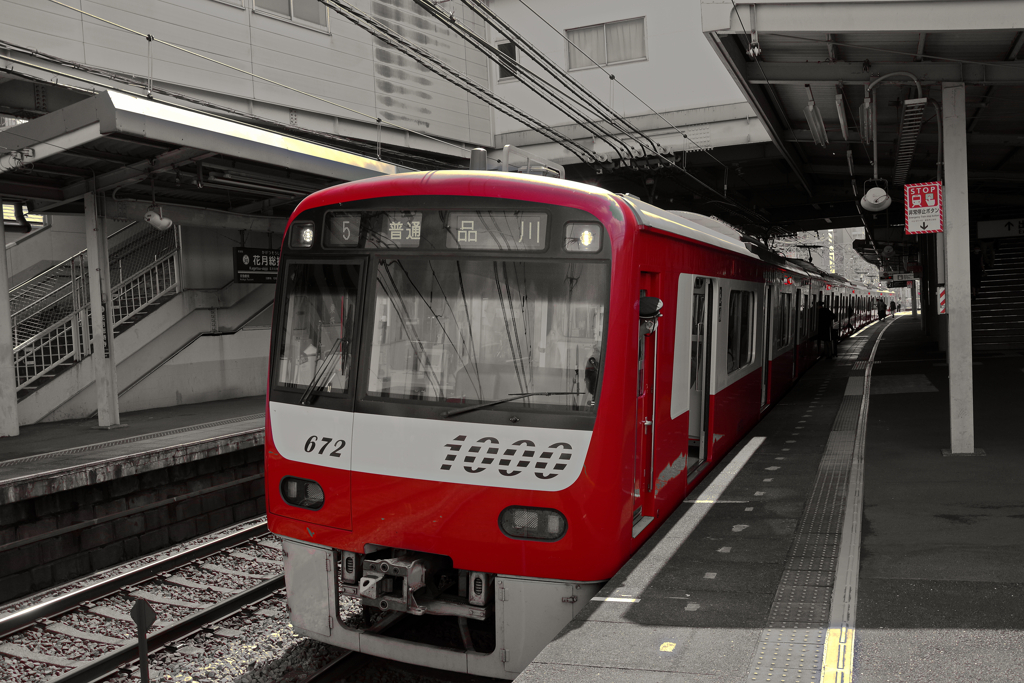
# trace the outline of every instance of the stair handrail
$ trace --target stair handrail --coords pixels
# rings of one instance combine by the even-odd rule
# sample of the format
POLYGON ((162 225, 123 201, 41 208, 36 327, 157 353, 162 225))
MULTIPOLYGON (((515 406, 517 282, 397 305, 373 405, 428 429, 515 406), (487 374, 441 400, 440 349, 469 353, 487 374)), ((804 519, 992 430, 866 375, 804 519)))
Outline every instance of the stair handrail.
MULTIPOLYGON (((22 288, 35 281, 43 278, 55 270, 66 266, 75 259, 82 256, 87 256, 87 249, 83 249, 62 261, 52 266, 46 270, 9 289, 9 295, 12 295, 22 288)), ((108 240, 126 230, 138 224, 138 221, 133 221, 108 236, 108 240)))

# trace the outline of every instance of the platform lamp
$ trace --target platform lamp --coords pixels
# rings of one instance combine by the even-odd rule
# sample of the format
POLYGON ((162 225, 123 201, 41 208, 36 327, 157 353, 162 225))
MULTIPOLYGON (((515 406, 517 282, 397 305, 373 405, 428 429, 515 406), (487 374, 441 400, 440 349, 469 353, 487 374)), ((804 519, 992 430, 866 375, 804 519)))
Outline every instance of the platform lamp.
POLYGON ((872 181, 866 181, 860 203, 865 210, 873 212, 883 211, 891 205, 892 200, 888 193, 888 183, 879 179, 878 174, 878 141, 877 118, 877 99, 871 96, 873 89, 884 80, 898 75, 907 76, 915 82, 919 100, 923 93, 917 77, 908 72, 892 72, 875 78, 866 86, 864 103, 860 107, 861 136, 864 141, 871 140, 873 155, 872 161, 873 175, 872 181), (874 187, 867 189, 867 182, 872 182, 874 187), (885 188, 880 187, 884 182, 885 188))

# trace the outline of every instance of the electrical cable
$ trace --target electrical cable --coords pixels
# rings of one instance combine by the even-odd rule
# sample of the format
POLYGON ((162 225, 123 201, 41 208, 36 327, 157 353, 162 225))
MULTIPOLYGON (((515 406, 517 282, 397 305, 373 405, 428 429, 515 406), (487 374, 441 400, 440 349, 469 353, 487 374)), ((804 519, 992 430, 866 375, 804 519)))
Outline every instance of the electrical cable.
MULTIPOLYGON (((0 44, 34 56, 45 61, 72 68, 134 87, 146 88, 131 77, 57 57, 0 39, 0 44)), ((245 119, 262 122, 271 126, 280 126, 277 121, 183 94, 173 90, 155 87, 152 91, 158 94, 207 108, 221 111, 245 119)), ((0 55, 1 59, 92 85, 99 89, 124 93, 139 98, 140 94, 123 88, 113 87, 108 84, 12 57, 0 55)), ((322 139, 345 143, 351 148, 368 153, 375 149, 375 145, 345 136, 290 125, 289 129, 322 139)), ((428 168, 461 168, 461 166, 446 164, 437 160, 387 148, 389 158, 398 161, 417 163, 428 168)), ((0 67, 0 69, 26 79, 48 85, 53 83, 26 73, 0 67)), ((220 117, 208 111, 189 109, 176 102, 166 102, 154 97, 148 99, 210 116, 220 117)), ((81 92, 89 96, 95 95, 98 91, 66 84, 58 84, 62 87, 81 92)), ((425 137, 454 146, 459 146, 429 136, 425 137)))
POLYGON ((306 96, 365 118, 370 119, 379 125, 386 125, 404 132, 412 133, 443 144, 458 148, 464 152, 466 147, 390 122, 384 122, 377 116, 356 110, 333 101, 293 87, 226 63, 195 51, 157 38, 151 34, 147 34, 125 26, 78 8, 69 5, 59 0, 48 0, 51 2, 122 30, 147 39, 147 41, 156 42, 226 68, 306 96))
MULTIPOLYGON (((639 145, 641 150, 647 145, 654 155, 659 151, 656 143, 583 86, 532 44, 520 33, 484 4, 475 0, 464 0, 465 4, 491 27, 519 48, 579 100, 579 104, 591 111, 595 118, 595 123, 599 121, 618 129, 619 133, 630 138, 639 145)), ((634 150, 630 149, 630 156, 636 156, 634 150)))
MULTIPOLYGON (((547 62, 573 85, 566 85, 578 94, 582 93, 584 97, 597 102, 603 108, 607 107, 599 99, 535 48, 510 26, 491 12, 477 0, 464 0, 465 4, 487 21, 488 17, 502 24, 494 27, 512 42, 520 41, 532 50, 530 56, 540 63, 547 62)), ((735 209, 738 214, 749 220, 753 217, 757 223, 764 224, 764 217, 730 199, 724 194, 709 186, 675 161, 667 157, 657 149, 657 144, 641 132, 636 131, 651 143, 654 150, 653 154, 688 177, 735 209)), ((611 78, 612 74, 578 48, 545 19, 522 0, 523 5, 548 26, 611 78)), ((683 132, 666 120, 670 126, 701 151, 706 153, 724 168, 728 167, 708 151, 696 143, 683 132)), ((622 86, 648 108, 664 120, 661 115, 625 86, 622 86)), ((627 125, 631 125, 617 114, 614 110, 610 110, 612 116, 627 125)))
MULTIPOLYGON (((520 48, 561 85, 578 98, 578 103, 588 109, 594 117, 594 124, 605 123, 617 129, 619 133, 629 137, 643 148, 645 139, 655 151, 657 148, 656 144, 569 75, 543 53, 535 47, 521 34, 483 3, 468 0, 464 3, 486 23, 510 42, 520 48)), ((631 156, 635 156, 634 150, 629 149, 631 156)))
POLYGON ((421 7, 441 22, 452 29, 468 43, 474 46, 498 65, 507 69, 529 89, 593 135, 602 139, 622 158, 623 150, 632 157, 632 152, 626 144, 608 135, 577 110, 573 108, 571 103, 563 99, 564 94, 556 90, 546 81, 531 70, 486 41, 446 12, 442 10, 430 0, 413 0, 421 7), (616 145, 620 146, 622 150, 616 150, 616 145))
MULTIPOLYGON (((323 4, 381 40, 400 50, 433 72, 474 95, 527 126, 533 128, 553 141, 565 147, 587 164, 601 161, 594 153, 495 95, 487 91, 460 74, 452 71, 448 66, 425 51, 409 42, 385 25, 353 7, 344 5, 338 0, 318 0, 323 4)), ((122 25, 56 0, 49 1, 125 31, 230 69, 313 98, 382 123, 378 118, 239 68, 122 25)), ((662 154, 656 153, 659 157, 682 172, 710 192, 724 199, 739 211, 748 213, 763 222, 763 217, 737 204, 662 154)), ((389 126, 464 150, 461 146, 388 122, 389 126)), ((53 72, 104 88, 109 86, 70 74, 53 72)), ((187 96, 171 91, 160 93, 187 100, 187 96)), ((122 76, 122 81, 137 87, 144 87, 122 76)), ((30 63, 11 59, 33 68, 47 69, 30 63)), ((49 58, 57 64, 67 61, 58 58, 49 58)), ((115 80, 112 74, 99 74, 115 80)), ((218 106, 204 102, 202 106, 218 106)), ((34 50, 29 53, 41 54, 34 50)))
MULTIPOLYGON (((700 151, 705 153, 723 167, 728 166, 712 154, 709 149, 703 147, 694 141, 684 132, 679 129, 634 92, 616 78, 620 86, 651 111, 700 151)), ((519 0, 522 5, 558 34, 570 45, 611 78, 614 77, 607 70, 574 44, 543 17, 539 14, 523 0, 519 0)), ((465 2, 478 4, 478 0, 464 0, 465 2)))
POLYGON ((380 40, 402 52, 432 72, 509 116, 534 129, 573 153, 585 163, 595 163, 601 160, 596 154, 564 135, 552 129, 542 122, 489 91, 464 75, 453 70, 441 60, 435 57, 425 50, 407 40, 397 32, 381 22, 342 0, 317 0, 323 4, 380 40))

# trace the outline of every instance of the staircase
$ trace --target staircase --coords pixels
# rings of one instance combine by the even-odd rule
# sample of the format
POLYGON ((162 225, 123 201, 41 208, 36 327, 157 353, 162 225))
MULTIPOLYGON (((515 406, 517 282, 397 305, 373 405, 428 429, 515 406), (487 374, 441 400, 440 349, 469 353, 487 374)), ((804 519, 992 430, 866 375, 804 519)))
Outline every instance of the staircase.
MULTIPOLYGON (((88 265, 87 254, 84 250, 10 290, 17 395, 20 401, 75 365, 90 353, 91 316, 89 302, 88 265)), ((112 318, 115 337, 125 331, 180 291, 178 268, 180 253, 177 231, 160 232, 143 223, 133 223, 108 236, 111 280, 112 318)))
POLYGON ((992 266, 986 269, 976 298, 972 305, 973 346, 975 351, 988 350, 1024 350, 1024 237, 998 240, 992 266))

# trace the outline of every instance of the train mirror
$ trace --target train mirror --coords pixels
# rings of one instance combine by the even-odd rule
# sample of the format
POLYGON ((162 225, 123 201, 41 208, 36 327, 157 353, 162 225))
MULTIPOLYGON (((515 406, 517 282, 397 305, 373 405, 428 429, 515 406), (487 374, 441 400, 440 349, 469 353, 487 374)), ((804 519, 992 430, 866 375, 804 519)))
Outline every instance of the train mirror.
POLYGON ((661 316, 661 310, 663 307, 663 302, 656 297, 641 297, 639 303, 639 313, 643 334, 650 334, 656 330, 657 326, 657 318, 661 316))
POLYGON ((642 320, 651 319, 660 317, 663 306, 663 302, 656 297, 641 297, 639 304, 639 315, 642 320))

